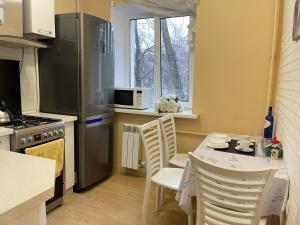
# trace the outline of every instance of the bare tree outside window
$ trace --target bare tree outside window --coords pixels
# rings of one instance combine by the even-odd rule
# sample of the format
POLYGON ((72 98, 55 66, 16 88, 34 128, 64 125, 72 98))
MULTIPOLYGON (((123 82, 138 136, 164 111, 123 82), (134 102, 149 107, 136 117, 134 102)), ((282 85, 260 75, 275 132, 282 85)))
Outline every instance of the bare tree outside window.
MULTIPOLYGON (((161 95, 176 94, 180 101, 185 102, 189 102, 189 54, 190 56, 189 47, 187 41, 188 28, 187 27, 189 23, 189 16, 184 17, 164 18, 160 20, 160 27, 155 25, 155 18, 135 19, 130 20, 130 57, 131 63, 130 68, 131 76, 134 80, 134 87, 155 88, 155 81, 160 80, 161 84, 161 90, 160 90, 161 95), (155 55, 160 54, 160 71, 159 78, 154 69, 159 65, 155 65, 155 55), (160 49, 160 53, 154 51, 158 45, 160 49), (161 36, 160 40, 155 40, 156 36, 161 36)), ((157 93, 157 90, 153 90, 157 93)))
POLYGON ((148 18, 146 19, 139 19, 131 20, 131 25, 130 23, 131 29, 131 60, 135 60, 131 64, 131 71, 134 75, 135 87, 154 88, 154 35, 155 37, 154 28, 154 18, 148 18))
POLYGON ((174 18, 169 18, 161 19, 161 81, 162 95, 165 95, 173 93, 176 94, 180 101, 185 102, 189 101, 189 47, 187 41, 187 37, 188 31, 187 27, 189 23, 189 17, 178 17, 174 18))

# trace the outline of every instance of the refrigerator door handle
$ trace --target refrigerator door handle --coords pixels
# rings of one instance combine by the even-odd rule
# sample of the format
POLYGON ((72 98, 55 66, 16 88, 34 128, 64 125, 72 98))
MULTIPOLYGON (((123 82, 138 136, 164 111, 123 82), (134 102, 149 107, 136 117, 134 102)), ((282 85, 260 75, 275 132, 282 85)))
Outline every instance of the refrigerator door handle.
POLYGON ((85 125, 86 123, 86 128, 89 128, 101 126, 105 125, 110 124, 113 122, 113 114, 109 113, 110 114, 105 114, 97 116, 89 117, 86 119, 85 125))

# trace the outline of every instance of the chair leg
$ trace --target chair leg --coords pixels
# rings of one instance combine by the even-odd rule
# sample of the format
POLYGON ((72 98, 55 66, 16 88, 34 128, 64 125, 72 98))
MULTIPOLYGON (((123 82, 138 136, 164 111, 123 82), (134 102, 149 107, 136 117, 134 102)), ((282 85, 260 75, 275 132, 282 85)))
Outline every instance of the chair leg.
POLYGON ((163 187, 161 187, 161 204, 162 206, 165 202, 165 191, 163 187))
POLYGON ((193 215, 192 204, 190 204, 190 208, 188 214, 188 225, 193 225, 193 215))
POLYGON ((156 211, 159 211, 161 209, 162 201, 162 189, 164 189, 160 186, 157 186, 156 195, 156 211))
POLYGON ((151 188, 151 181, 149 180, 150 181, 146 181, 145 191, 144 196, 143 206, 142 213, 142 225, 146 225, 147 217, 148 208, 149 204, 149 200, 151 188))
MULTIPOLYGON (((201 204, 199 200, 201 197, 201 195, 199 194, 197 194, 197 198, 196 199, 197 203, 197 207, 196 220, 196 225, 204 224, 204 222, 202 217, 200 217, 201 213, 201 206, 202 208, 201 204)), ((192 199, 190 204, 192 205, 192 199)))

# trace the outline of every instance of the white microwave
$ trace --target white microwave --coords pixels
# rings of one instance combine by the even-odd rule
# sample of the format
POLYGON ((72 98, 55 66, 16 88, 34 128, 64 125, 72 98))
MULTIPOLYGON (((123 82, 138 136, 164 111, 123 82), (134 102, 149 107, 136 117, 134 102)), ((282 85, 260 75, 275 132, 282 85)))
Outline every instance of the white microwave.
POLYGON ((153 92, 151 88, 115 88, 114 91, 114 107, 122 108, 137 109, 146 109, 150 107, 151 107, 152 101, 153 92))

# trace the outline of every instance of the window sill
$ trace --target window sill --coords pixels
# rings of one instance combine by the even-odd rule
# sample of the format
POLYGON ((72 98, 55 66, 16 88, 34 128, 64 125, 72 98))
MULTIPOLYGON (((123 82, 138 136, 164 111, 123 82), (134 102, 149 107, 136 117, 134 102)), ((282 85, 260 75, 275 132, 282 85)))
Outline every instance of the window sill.
MULTIPOLYGON (((166 115, 168 113, 161 113, 155 112, 153 108, 142 110, 132 109, 118 108, 114 108, 114 112, 119 113, 131 114, 142 115, 154 116, 158 116, 158 117, 166 115)), ((174 113, 174 117, 177 118, 194 119, 198 119, 198 115, 197 114, 193 114, 192 111, 186 110, 185 110, 182 112, 174 113)))

